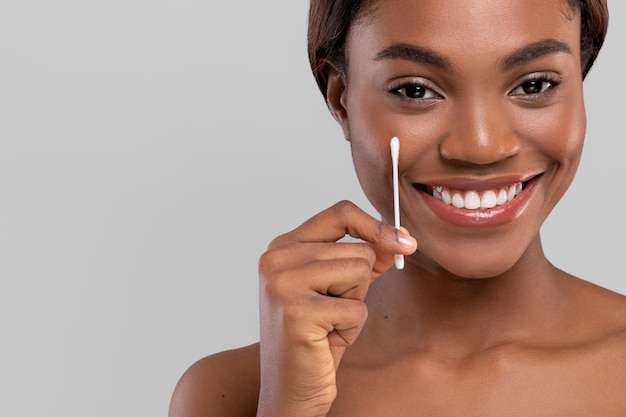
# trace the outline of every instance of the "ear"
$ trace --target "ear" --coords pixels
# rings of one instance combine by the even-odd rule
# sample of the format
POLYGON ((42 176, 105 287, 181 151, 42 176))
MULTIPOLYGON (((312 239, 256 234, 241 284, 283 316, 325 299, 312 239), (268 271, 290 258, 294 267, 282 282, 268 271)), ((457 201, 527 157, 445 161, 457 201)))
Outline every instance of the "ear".
POLYGON ((340 124, 346 140, 350 141, 350 136, 348 120, 346 85, 344 73, 338 70, 334 65, 328 64, 327 77, 327 88, 326 95, 328 107, 336 121, 340 124))

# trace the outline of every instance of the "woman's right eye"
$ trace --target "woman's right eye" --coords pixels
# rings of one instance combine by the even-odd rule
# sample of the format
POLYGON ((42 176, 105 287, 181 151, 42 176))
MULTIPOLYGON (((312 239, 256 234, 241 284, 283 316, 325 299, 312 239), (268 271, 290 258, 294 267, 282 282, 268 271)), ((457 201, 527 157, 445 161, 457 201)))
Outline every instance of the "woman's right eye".
POLYGON ((404 97, 403 98, 416 100, 423 99, 434 99, 441 98, 441 96, 422 84, 416 83, 406 83, 390 88, 391 93, 404 97))

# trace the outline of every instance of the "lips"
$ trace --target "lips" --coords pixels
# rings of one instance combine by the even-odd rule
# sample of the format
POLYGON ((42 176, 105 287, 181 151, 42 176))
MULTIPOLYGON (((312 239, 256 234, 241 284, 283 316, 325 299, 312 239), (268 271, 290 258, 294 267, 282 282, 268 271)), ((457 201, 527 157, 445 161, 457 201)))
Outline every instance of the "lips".
POLYGON ((496 226, 508 223, 517 218, 524 210, 530 200, 534 190, 539 182, 541 174, 527 180, 513 179, 490 185, 473 182, 472 184, 438 185, 434 181, 431 185, 415 184, 415 189, 419 191, 425 204, 436 216, 445 221, 463 227, 471 226, 475 227, 496 226))

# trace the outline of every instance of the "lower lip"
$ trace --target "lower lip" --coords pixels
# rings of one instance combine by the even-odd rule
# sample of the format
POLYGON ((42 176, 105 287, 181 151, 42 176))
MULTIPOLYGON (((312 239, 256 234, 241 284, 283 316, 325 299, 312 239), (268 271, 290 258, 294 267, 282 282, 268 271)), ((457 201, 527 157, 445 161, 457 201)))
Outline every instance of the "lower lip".
POLYGON ((427 207, 438 217, 445 221, 458 226, 465 227, 481 227, 498 226, 506 224, 514 220, 524 211, 538 182, 538 178, 535 178, 528 182, 520 194, 519 194, 511 201, 503 205, 488 209, 478 209, 474 210, 460 209, 438 200, 431 195, 418 188, 427 207))

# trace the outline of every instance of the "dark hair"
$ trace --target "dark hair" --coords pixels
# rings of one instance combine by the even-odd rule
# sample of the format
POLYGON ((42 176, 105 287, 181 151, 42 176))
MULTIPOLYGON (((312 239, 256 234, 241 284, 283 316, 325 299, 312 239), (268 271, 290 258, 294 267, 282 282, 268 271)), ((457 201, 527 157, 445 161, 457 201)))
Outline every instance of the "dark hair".
MULTIPOLYGON (((308 35, 308 53, 311 69, 322 94, 326 97, 327 77, 327 64, 331 63, 343 72, 346 64, 345 49, 346 38, 350 28, 367 10, 377 0, 311 0, 309 12, 308 35)), ((581 58, 584 78, 592 66, 604 42, 608 25, 608 13, 607 0, 567 0, 567 4, 574 10, 580 10, 581 16, 581 58)))

